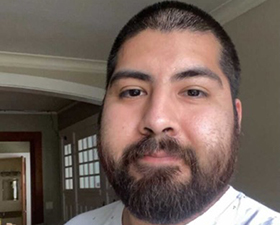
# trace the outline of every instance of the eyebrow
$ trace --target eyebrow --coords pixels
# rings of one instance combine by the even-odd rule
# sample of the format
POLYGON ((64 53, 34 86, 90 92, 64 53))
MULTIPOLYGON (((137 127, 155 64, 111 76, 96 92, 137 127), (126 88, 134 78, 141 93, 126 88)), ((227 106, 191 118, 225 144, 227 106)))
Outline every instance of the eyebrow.
MULTIPOLYGON (((223 87, 223 84, 221 78, 214 72, 207 68, 203 67, 196 67, 198 68, 194 68, 183 71, 178 73, 173 76, 169 79, 173 82, 183 80, 187 78, 198 77, 206 77, 211 79, 217 81, 220 86, 223 87)), ((121 79, 125 79, 130 78, 136 79, 148 82, 154 81, 153 80, 152 76, 149 75, 138 71, 130 70, 122 70, 124 71, 119 71, 113 74, 109 84, 109 88, 110 87, 116 82, 121 79)))
POLYGON ((214 72, 207 68, 201 67, 197 68, 190 69, 182 72, 180 72, 176 74, 172 77, 171 78, 172 81, 179 81, 188 78, 200 76, 209 78, 218 82, 221 87, 223 86, 223 84, 221 78, 214 72))
POLYGON ((117 81, 121 79, 124 79, 131 78, 140 80, 150 82, 153 80, 151 76, 147 74, 137 71, 129 70, 125 70, 123 71, 119 71, 113 74, 109 84, 109 86, 111 86, 117 81))

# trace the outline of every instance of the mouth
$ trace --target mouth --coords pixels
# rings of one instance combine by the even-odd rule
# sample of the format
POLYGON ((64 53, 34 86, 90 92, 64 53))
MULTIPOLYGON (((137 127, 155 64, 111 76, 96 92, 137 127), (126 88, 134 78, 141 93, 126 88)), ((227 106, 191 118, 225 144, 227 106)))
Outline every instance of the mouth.
POLYGON ((156 151, 155 153, 144 155, 140 160, 139 158, 139 162, 153 165, 157 166, 158 165, 168 165, 176 163, 181 160, 178 156, 169 154, 164 151, 160 150, 161 151, 156 151))

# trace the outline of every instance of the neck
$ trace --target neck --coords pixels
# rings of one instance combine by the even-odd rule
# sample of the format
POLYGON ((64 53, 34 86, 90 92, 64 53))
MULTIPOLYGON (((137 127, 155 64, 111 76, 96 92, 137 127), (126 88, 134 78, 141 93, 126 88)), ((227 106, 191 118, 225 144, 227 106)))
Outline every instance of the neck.
MULTIPOLYGON (((123 212, 122 219, 122 225, 155 225, 157 224, 153 224, 140 220, 133 215, 131 213, 126 207, 123 212)), ((189 223, 204 213, 210 208, 222 197, 224 193, 228 190, 229 186, 226 186, 226 188, 208 205, 203 209, 203 211, 197 213, 191 217, 179 223, 175 224, 168 224, 171 225, 185 225, 189 223)))

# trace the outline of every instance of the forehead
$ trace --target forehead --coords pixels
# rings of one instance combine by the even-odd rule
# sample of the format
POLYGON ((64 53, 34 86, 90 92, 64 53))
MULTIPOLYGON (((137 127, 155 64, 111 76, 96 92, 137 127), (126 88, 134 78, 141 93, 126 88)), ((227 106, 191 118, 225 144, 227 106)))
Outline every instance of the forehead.
POLYGON ((195 32, 188 30, 177 30, 169 32, 164 32, 157 30, 146 29, 135 36, 127 40, 123 45, 118 54, 118 60, 116 65, 115 72, 122 70, 135 70, 154 75, 173 74, 192 67, 204 67, 209 69, 220 75, 221 77, 225 77, 220 67, 220 59, 221 47, 216 37, 210 32, 195 32))

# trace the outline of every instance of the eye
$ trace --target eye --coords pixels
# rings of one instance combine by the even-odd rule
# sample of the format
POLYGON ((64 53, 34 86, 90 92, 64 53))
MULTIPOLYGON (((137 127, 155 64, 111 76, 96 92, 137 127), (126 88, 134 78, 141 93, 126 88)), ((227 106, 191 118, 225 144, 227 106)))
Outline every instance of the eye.
POLYGON ((134 88, 135 89, 129 89, 122 91, 119 95, 120 98, 132 98, 144 95, 146 93, 143 90, 134 88))
POLYGON ((183 95, 191 97, 198 97, 196 98, 202 97, 206 97, 207 95, 208 94, 203 91, 196 89, 189 89, 185 91, 184 90, 183 95))
POLYGON ((194 90, 188 90, 187 92, 189 96, 192 96, 197 97, 201 95, 201 91, 193 89, 194 90))

